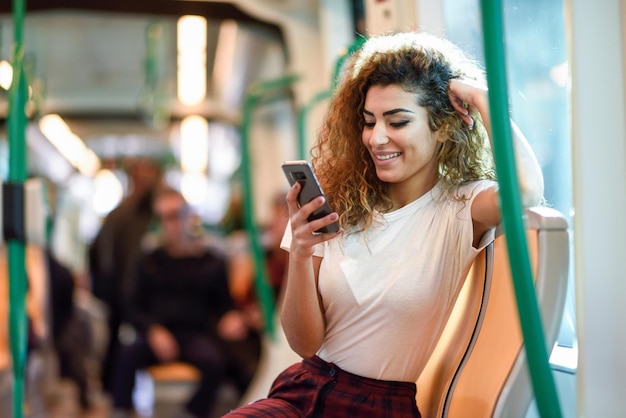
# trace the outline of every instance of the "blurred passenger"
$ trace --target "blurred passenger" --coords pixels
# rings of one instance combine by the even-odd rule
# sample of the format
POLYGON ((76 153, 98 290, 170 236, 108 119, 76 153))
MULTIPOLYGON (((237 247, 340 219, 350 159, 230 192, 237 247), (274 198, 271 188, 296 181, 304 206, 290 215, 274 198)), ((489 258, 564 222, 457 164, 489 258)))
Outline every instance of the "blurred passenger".
MULTIPOLYGON (((228 233, 229 257, 231 261, 231 271, 230 280, 231 292, 238 305, 249 308, 253 306, 258 310, 258 306, 255 288, 256 273, 252 254, 251 243, 243 222, 243 204, 241 196, 235 192, 232 199, 230 208, 223 224, 228 233)), ((260 231, 260 238, 267 270, 267 278, 275 299, 279 300, 283 282, 287 273, 288 253, 280 248, 280 244, 288 219, 285 193, 281 192, 276 195, 272 201, 271 213, 269 221, 260 231)), ((263 324, 259 324, 259 329, 263 328, 263 324)))
POLYGON ((71 271, 56 258, 51 250, 47 248, 46 259, 48 267, 50 290, 51 326, 52 346, 58 359, 60 377, 69 379, 75 384, 78 394, 78 400, 82 410, 90 408, 87 365, 87 361, 92 348, 92 335, 89 322, 81 315, 74 301, 76 286, 75 279, 71 271))
POLYGON ((108 309, 109 345, 101 366, 101 374, 102 390, 111 393, 111 380, 112 358, 117 346, 119 326, 127 318, 126 309, 129 290, 133 284, 136 263, 140 253, 142 238, 148 229, 152 218, 152 200, 155 189, 161 185, 162 172, 158 162, 145 158, 140 158, 130 162, 128 166, 129 192, 126 198, 106 217, 98 234, 89 249, 89 265, 93 295, 103 302, 108 309))
POLYGON ((228 286, 228 264, 225 256, 222 252, 204 245, 205 241, 189 228, 191 217, 185 201, 181 194, 172 189, 163 189, 155 196, 154 211, 160 222, 162 243, 140 259, 136 287, 132 295, 130 322, 136 331, 134 337, 121 346, 115 364, 113 395, 114 416, 125 417, 132 411, 132 394, 136 371, 160 363, 179 361, 191 364, 199 370, 202 376, 195 393, 187 402, 181 416, 207 417, 213 408, 219 387, 228 379, 233 379, 240 389, 252 378, 240 361, 241 347, 249 334, 242 313, 235 308, 228 286))
MULTIPOLYGON (((277 374, 286 363, 294 362, 299 359, 288 346, 284 338, 280 323, 275 319, 278 308, 272 313, 274 318, 274 336, 261 334, 265 326, 260 300, 257 296, 255 279, 257 275, 253 259, 248 231, 244 229, 241 196, 234 194, 228 214, 223 224, 235 229, 228 234, 228 240, 231 264, 231 289, 236 301, 246 313, 246 317, 259 329, 259 345, 257 366, 262 364, 238 405, 243 405, 265 395, 272 382, 267 376, 273 371, 277 374)), ((278 192, 270 202, 271 206, 270 216, 260 231, 260 239, 263 251, 268 283, 272 290, 276 307, 280 306, 288 267, 289 256, 287 252, 280 248, 280 243, 288 221, 288 215, 285 192, 278 192)))
POLYGON ((266 259, 268 272, 268 276, 276 298, 279 304, 283 285, 286 279, 289 259, 289 254, 280 247, 281 240, 288 222, 288 212, 286 198, 286 193, 281 192, 276 195, 272 203, 272 215, 269 224, 264 232, 263 243, 266 253, 266 259))

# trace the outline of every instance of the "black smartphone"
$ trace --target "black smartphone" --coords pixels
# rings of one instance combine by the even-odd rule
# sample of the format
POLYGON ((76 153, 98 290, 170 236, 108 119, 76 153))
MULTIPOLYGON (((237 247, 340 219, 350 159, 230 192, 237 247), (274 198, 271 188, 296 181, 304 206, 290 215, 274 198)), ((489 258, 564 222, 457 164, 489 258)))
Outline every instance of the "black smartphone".
MULTIPOLYGON (((298 198, 299 205, 301 206, 309 202, 319 196, 325 196, 319 183, 309 162, 305 160, 298 160, 294 161, 285 161, 282 165, 282 169, 291 187, 297 182, 301 184, 301 189, 298 198)), ((313 212, 308 218, 309 222, 323 217, 334 212, 326 200, 324 205, 313 212)), ((338 222, 335 222, 314 232, 322 233, 335 232, 339 231, 340 227, 338 222)))

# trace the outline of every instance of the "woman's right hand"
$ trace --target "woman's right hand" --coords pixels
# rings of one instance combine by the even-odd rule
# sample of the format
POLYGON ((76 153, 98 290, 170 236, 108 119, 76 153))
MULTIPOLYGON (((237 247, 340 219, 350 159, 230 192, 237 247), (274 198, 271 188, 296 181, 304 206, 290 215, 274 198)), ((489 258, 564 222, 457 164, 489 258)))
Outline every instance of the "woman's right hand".
POLYGON ((314 252, 314 246, 318 244, 329 240, 339 235, 344 231, 341 227, 338 232, 332 233, 315 233, 314 231, 329 225, 338 220, 338 214, 334 212, 322 218, 308 222, 307 219, 313 212, 324 204, 324 198, 321 196, 314 199, 301 207, 298 204, 297 197, 301 190, 301 185, 296 182, 287 193, 286 198, 289 214, 292 236, 290 252, 291 256, 306 258, 311 257, 314 252))

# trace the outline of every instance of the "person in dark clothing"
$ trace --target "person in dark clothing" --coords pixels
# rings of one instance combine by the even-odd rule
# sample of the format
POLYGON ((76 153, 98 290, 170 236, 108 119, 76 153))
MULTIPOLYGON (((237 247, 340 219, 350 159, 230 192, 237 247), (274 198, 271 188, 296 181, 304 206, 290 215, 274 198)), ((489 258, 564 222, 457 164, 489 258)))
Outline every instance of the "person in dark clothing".
POLYGON ((201 373, 202 377, 195 393, 186 403, 184 416, 205 417, 211 412, 219 386, 227 379, 233 378, 245 388, 252 376, 247 376, 245 368, 239 367, 237 360, 238 345, 248 337, 248 329, 243 316, 235 307, 228 286, 228 265, 226 257, 217 250, 208 247, 190 233, 188 228, 189 212, 183 197, 176 190, 166 189, 159 192, 155 198, 154 211, 159 220, 162 234, 162 244, 142 257, 139 263, 136 285, 133 293, 129 319, 136 332, 134 339, 121 347, 116 358, 113 391, 113 406, 117 416, 125 416, 132 408, 132 393, 136 371, 158 363, 181 361, 194 365, 201 373))
POLYGON ((52 344, 58 358, 59 366, 59 375, 69 379, 74 382, 77 388, 79 404, 84 409, 88 409, 90 405, 88 397, 88 375, 86 361, 92 342, 91 330, 88 323, 81 319, 74 302, 75 281, 71 271, 56 258, 50 249, 46 249, 46 257, 50 287, 51 325, 52 344))
POLYGON ((91 279, 91 290, 94 296, 104 303, 108 311, 108 324, 109 343, 100 368, 102 389, 107 393, 111 392, 111 374, 113 359, 118 343, 118 335, 121 323, 127 320, 128 295, 133 285, 136 264, 141 252, 141 241, 149 227, 153 217, 152 210, 153 191, 161 185, 161 169, 157 162, 149 159, 137 159, 130 162, 127 166, 130 184, 129 192, 125 199, 112 211, 106 217, 96 237, 89 247, 89 267, 91 279))

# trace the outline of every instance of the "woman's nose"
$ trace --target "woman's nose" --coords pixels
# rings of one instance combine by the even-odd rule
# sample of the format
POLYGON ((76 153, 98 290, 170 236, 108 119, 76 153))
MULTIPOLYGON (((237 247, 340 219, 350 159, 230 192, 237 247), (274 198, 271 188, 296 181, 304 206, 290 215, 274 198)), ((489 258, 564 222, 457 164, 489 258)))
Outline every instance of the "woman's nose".
POLYGON ((376 123, 371 132, 370 143, 373 146, 378 146, 386 144, 388 142, 388 138, 384 124, 376 123))

